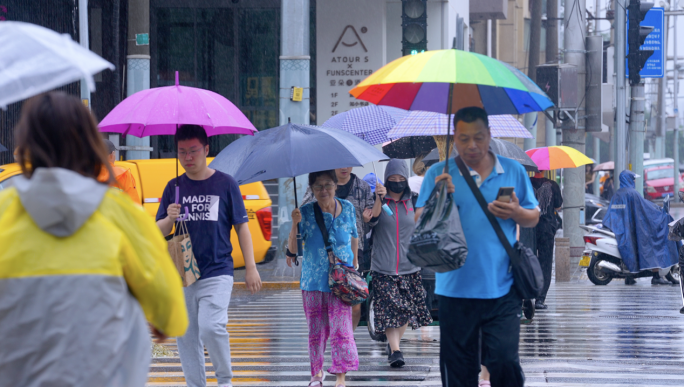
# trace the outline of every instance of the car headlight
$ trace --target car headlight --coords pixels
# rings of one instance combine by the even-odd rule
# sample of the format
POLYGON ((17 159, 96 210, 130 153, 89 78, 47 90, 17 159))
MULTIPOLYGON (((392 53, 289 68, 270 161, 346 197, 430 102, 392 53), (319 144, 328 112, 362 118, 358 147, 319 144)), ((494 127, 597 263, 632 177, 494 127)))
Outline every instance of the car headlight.
POLYGON ((647 186, 646 189, 647 192, 650 193, 655 193, 656 191, 656 189, 655 188, 651 186, 647 186))
POLYGON ((606 206, 602 203, 597 201, 592 200, 588 200, 590 201, 588 202, 594 206, 599 207, 604 207, 606 206))

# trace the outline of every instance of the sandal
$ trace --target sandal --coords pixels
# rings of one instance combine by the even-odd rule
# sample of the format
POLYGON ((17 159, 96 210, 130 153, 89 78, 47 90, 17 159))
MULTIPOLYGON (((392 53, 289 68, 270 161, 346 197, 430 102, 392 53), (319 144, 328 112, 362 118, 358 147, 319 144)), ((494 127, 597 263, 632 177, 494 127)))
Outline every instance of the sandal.
POLYGON ((324 374, 320 376, 312 376, 311 379, 310 384, 309 382, 308 387, 323 387, 323 383, 322 382, 324 378, 324 374), (316 383, 318 384, 313 384, 316 383))

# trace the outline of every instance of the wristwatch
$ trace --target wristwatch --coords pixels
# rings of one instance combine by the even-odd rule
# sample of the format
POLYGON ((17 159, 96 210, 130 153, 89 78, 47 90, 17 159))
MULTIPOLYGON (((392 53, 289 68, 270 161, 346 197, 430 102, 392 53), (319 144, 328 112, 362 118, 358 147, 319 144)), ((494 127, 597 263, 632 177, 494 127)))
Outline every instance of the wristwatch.
POLYGON ((296 258, 297 256, 297 255, 293 253, 288 249, 290 248, 286 248, 285 256, 286 255, 288 257, 292 258, 296 258))

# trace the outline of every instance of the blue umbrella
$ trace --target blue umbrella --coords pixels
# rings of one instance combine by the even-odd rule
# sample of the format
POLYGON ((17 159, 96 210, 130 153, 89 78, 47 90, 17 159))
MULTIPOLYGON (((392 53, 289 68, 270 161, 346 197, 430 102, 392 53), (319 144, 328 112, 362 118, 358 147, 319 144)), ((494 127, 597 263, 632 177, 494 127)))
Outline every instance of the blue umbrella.
MULTIPOLYGON (((341 130, 288 123, 282 126, 257 132, 254 136, 245 136, 232 143, 222 150, 210 164, 210 167, 233 176, 239 185, 271 179, 290 177, 294 179, 295 197, 295 206, 298 206, 295 176, 319 171, 358 166, 362 166, 370 162, 389 159, 383 153, 354 135, 341 130)), ((301 256, 301 238, 298 232, 298 255, 301 256)), ((296 258, 293 262, 298 265, 296 258)))
POLYGON ((372 145, 376 145, 386 143, 390 141, 387 137, 387 133, 403 119, 409 112, 406 110, 388 106, 382 106, 371 105, 363 107, 352 109, 329 118, 321 127, 340 129, 353 134, 372 145))
POLYGON ((0 145, 0 153, 3 152, 7 151, 8 149, 1 144, 0 145))
POLYGON ((282 126, 261 131, 252 136, 245 136, 232 143, 221 151, 211 163, 210 167, 233 176, 240 185, 260 181, 278 178, 293 177, 314 172, 339 168, 362 166, 370 162, 389 159, 383 153, 354 135, 341 130, 288 123, 282 126))

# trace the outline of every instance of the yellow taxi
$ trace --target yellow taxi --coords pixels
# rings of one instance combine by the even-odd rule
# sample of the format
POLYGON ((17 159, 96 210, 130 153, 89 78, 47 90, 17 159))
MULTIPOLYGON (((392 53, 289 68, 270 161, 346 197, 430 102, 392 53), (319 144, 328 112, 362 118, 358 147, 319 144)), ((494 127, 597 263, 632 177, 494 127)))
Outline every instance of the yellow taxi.
MULTIPOLYGON (((249 218, 249 228, 251 233, 256 264, 272 260, 275 256, 275 251, 272 247, 271 239, 272 233, 272 202, 265 187, 261 182, 240 186, 242 195, 249 218)), ((116 165, 130 170, 136 181, 136 187, 144 208, 150 216, 155 217, 160 203, 163 191, 169 181, 176 176, 175 159, 150 159, 148 160, 139 160, 117 161, 116 165)), ((12 179, 21 174, 21 169, 18 164, 14 163, 0 166, 0 190, 10 187, 12 183, 12 179)), ((231 234, 231 242, 234 249, 232 254, 235 268, 244 267, 244 261, 235 230, 231 234)), ((178 174, 184 173, 182 166, 178 163, 178 174)), ((210 162, 211 158, 206 161, 210 162)))

